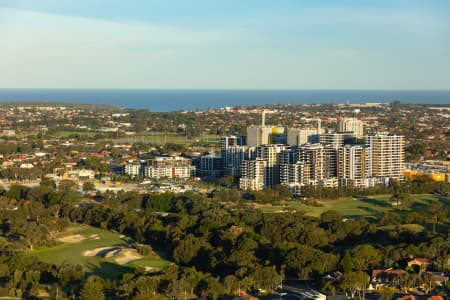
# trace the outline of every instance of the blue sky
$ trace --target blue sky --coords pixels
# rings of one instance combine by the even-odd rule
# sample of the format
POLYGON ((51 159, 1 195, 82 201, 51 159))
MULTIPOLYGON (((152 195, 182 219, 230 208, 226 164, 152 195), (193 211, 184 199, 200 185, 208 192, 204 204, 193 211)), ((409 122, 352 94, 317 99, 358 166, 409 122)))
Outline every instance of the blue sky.
POLYGON ((350 0, 279 0, 275 1, 253 0, 185 0, 143 1, 104 0, 47 0, 0 0, 0 88, 200 88, 329 89, 450 89, 450 1, 350 0))

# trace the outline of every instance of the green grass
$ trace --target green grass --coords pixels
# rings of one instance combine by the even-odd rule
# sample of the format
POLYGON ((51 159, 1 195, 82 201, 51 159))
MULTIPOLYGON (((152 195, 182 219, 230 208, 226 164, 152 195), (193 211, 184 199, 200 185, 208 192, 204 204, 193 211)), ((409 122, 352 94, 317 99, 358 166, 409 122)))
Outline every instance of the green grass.
POLYGON ((129 262, 126 266, 133 267, 140 267, 138 266, 157 268, 163 268, 171 264, 172 262, 165 260, 161 258, 144 258, 142 259, 141 259, 129 262))
POLYGON ((66 138, 72 136, 77 135, 81 137, 94 137, 99 132, 89 131, 59 131, 53 134, 55 137, 62 138, 66 138))
POLYGON ((122 239, 120 234, 92 227, 75 225, 70 227, 69 232, 59 237, 79 234, 88 237, 94 234, 98 235, 101 239, 90 239, 77 243, 59 243, 53 247, 45 247, 36 249, 31 252, 26 252, 26 255, 35 256, 40 260, 49 263, 60 265, 65 261, 76 264, 82 264, 87 274, 94 274, 106 278, 114 279, 122 274, 133 271, 133 269, 139 266, 147 266, 155 268, 161 268, 171 263, 158 257, 152 258, 146 258, 134 261, 124 265, 120 265, 115 262, 113 258, 106 258, 98 256, 83 256, 82 253, 87 250, 92 250, 99 247, 122 246, 127 244, 126 240, 122 239))
POLYGON ((202 136, 194 138, 186 138, 186 136, 176 134, 172 133, 167 133, 167 134, 159 132, 148 132, 132 136, 115 139, 119 142, 132 142, 137 141, 146 143, 159 144, 173 143, 176 144, 185 144, 187 145, 195 143, 204 143, 215 144, 219 143, 219 136, 211 134, 205 134, 202 136))
MULTIPOLYGON (((383 213, 397 211, 395 207, 393 207, 389 201, 390 195, 375 195, 377 196, 362 197, 358 199, 349 197, 349 198, 334 200, 323 200, 317 202, 322 206, 311 206, 296 202, 290 202, 283 206, 260 206, 260 209, 266 212, 276 212, 287 208, 299 211, 304 211, 307 215, 317 217, 322 213, 328 210, 337 210, 346 217, 363 216, 379 216, 383 213)), ((425 194, 423 195, 411 195, 413 199, 413 202, 409 210, 419 210, 423 209, 433 201, 438 201, 438 198, 432 195, 425 194)))
MULTIPOLYGON (((402 225, 397 225, 401 228, 416 233, 424 231, 426 229, 424 226, 417 224, 400 224, 402 225)), ((388 225, 386 226, 379 226, 378 229, 383 230, 388 230, 386 231, 392 230, 397 226, 393 225, 388 225)))

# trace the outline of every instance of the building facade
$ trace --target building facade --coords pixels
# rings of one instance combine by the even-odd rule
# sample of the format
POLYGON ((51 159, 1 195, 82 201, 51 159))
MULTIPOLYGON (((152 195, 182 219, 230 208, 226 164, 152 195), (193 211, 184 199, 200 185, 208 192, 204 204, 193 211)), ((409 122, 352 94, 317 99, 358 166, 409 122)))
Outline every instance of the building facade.
POLYGON ((195 175, 196 168, 192 164, 192 160, 187 158, 181 157, 159 157, 154 159, 151 159, 147 162, 147 166, 144 167, 144 177, 149 178, 155 179, 168 178, 181 178, 185 179, 195 175))
POLYGON ((357 138, 361 138, 364 136, 363 127, 363 122, 360 120, 356 118, 341 118, 338 122, 338 130, 341 132, 354 132, 356 137, 357 138))
POLYGON ((386 183, 389 181, 395 181, 403 179, 403 174, 405 155, 405 137, 401 136, 384 134, 368 135, 366 139, 368 145, 371 149, 372 155, 372 168, 373 176, 386 183))
POLYGON ((265 186, 265 172, 267 165, 267 161, 263 159, 258 159, 253 160, 247 160, 242 162, 241 169, 240 188, 244 190, 262 190, 265 186))

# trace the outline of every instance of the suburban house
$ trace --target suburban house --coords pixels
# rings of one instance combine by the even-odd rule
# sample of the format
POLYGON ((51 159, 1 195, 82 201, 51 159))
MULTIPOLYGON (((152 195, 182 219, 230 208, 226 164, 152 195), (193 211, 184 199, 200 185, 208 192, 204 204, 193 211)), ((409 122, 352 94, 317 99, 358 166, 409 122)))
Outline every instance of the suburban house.
POLYGON ((377 283, 377 285, 387 285, 391 284, 400 276, 407 273, 405 270, 388 268, 389 269, 382 270, 384 269, 376 269, 372 271, 372 281, 373 283, 377 283))
POLYGON ((410 267, 414 265, 418 265, 420 268, 425 267, 425 268, 429 265, 431 264, 431 260, 430 260, 426 258, 415 258, 407 262, 408 267, 410 267))

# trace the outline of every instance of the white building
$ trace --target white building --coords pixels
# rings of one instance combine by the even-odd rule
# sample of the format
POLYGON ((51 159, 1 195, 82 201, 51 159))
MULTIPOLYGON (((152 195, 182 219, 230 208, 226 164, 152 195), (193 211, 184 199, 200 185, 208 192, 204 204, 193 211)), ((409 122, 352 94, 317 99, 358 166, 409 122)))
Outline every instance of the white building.
POLYGON ((258 126, 251 126, 247 127, 247 145, 250 147, 254 147, 267 144, 273 144, 274 140, 278 139, 279 136, 284 134, 284 127, 272 126, 260 125, 258 126))
POLYGON ((265 160, 267 164, 264 174, 265 178, 264 183, 265 187, 272 187, 280 183, 279 172, 280 158, 282 151, 287 150, 288 146, 276 144, 270 145, 261 145, 256 148, 256 157, 260 159, 265 160))
POLYGON ((347 186, 357 188, 367 188, 375 185, 375 180, 372 175, 372 157, 371 148, 365 145, 347 145, 338 149, 338 175, 341 186, 347 186))
POLYGON ((142 176, 143 174, 143 167, 141 163, 142 162, 130 162, 125 165, 125 174, 130 176, 131 177, 135 177, 142 176))
POLYGON ((187 158, 181 157, 157 157, 148 161, 148 165, 144 167, 144 177, 149 178, 155 179, 166 178, 180 178, 184 179, 189 178, 195 174, 196 168, 192 164, 192 160, 187 158))
POLYGON ((266 160, 258 158, 254 160, 247 160, 242 162, 241 169, 240 188, 244 190, 262 190, 265 186, 265 170, 267 166, 267 162, 266 160))
POLYGON ((403 136, 380 134, 366 136, 367 143, 371 149, 372 153, 372 168, 373 176, 379 179, 380 182, 388 183, 393 180, 401 180, 403 177, 405 154, 405 137, 403 136))
POLYGON ((335 148, 341 147, 345 145, 343 144, 350 143, 356 143, 356 136, 354 132, 331 132, 327 133, 324 133, 320 135, 320 143, 323 145, 329 145, 335 148))
POLYGON ((319 136, 324 133, 324 129, 322 128, 288 128, 287 131, 287 144, 290 145, 303 145, 309 143, 318 143, 319 141, 319 136))
POLYGON ((338 120, 338 130, 342 132, 354 132, 356 137, 358 138, 362 138, 364 134, 363 131, 363 122, 360 120, 356 118, 342 118, 338 120))
POLYGON ((286 164, 280 164, 280 183, 288 186, 290 190, 294 193, 300 193, 302 187, 309 184, 310 172, 310 166, 304 162, 298 161, 296 163, 286 164))

